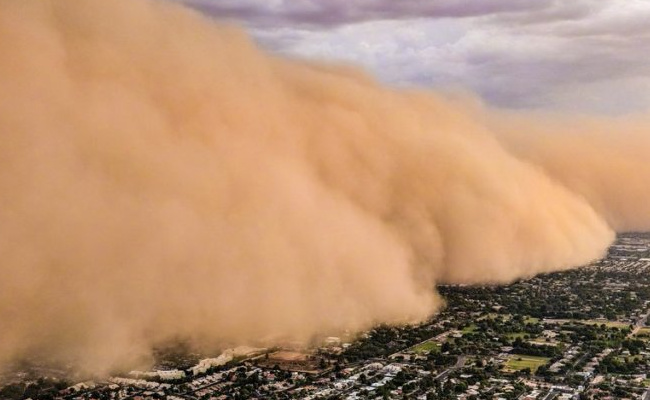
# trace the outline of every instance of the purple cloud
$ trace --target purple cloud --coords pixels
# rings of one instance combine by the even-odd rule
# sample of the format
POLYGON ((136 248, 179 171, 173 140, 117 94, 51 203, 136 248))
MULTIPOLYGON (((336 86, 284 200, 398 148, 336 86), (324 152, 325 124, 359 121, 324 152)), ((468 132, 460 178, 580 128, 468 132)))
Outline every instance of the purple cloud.
POLYGON ((328 28, 343 25, 378 20, 394 20, 428 18, 462 18, 501 14, 534 13, 542 12, 553 7, 554 0, 492 0, 488 1, 446 0, 429 1, 413 0, 352 0, 329 0, 325 1, 301 0, 282 0, 274 1, 252 0, 231 1, 213 0, 182 0, 187 4, 217 18, 224 18, 240 20, 258 26, 279 26, 288 24, 294 27, 311 28, 328 28))
POLYGON ((650 111, 650 23, 650 2, 634 0, 621 2, 614 0, 438 0, 434 1, 406 0, 178 0, 214 18, 230 20, 242 24, 261 45, 270 51, 293 56, 358 64, 368 69, 381 80, 392 85, 426 88, 462 88, 474 91, 493 105, 512 108, 549 108, 609 112, 650 111))

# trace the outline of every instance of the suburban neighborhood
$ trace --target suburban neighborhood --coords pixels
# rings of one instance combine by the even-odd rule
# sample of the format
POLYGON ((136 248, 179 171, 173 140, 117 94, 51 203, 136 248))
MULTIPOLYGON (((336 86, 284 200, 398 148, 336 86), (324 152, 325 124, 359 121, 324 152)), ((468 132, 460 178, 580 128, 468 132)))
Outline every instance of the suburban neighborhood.
POLYGON ((70 382, 51 376, 36 368, 3 379, 13 381, 0 390, 1 398, 100 399, 386 399, 519 399, 523 400, 614 399, 650 399, 650 326, 646 326, 650 308, 650 234, 625 234, 611 247, 607 258, 576 270, 543 275, 504 286, 439 286, 447 302, 446 308, 427 322, 412 326, 380 326, 360 336, 341 335, 324 337, 314 346, 259 347, 239 346, 208 358, 181 348, 161 351, 159 365, 153 371, 134 371, 105 380, 70 382))

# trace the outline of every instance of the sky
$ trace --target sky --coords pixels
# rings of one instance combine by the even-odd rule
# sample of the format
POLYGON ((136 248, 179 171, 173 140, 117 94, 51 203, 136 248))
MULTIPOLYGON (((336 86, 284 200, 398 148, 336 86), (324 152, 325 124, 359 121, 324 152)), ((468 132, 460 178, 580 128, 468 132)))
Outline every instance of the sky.
POLYGON ((381 81, 394 86, 441 90, 470 90, 493 106, 518 109, 535 109, 577 112, 619 114, 646 112, 650 110, 650 0, 292 0, 178 0, 216 19, 234 22, 244 27, 254 39, 269 51, 296 57, 362 65, 381 81))

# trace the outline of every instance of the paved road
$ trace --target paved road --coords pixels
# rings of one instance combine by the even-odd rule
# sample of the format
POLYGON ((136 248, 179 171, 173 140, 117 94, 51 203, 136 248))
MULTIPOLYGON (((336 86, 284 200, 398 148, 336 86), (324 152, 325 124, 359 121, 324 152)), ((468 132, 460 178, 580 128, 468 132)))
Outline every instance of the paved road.
POLYGON ((629 337, 633 336, 637 334, 639 330, 646 326, 646 322, 650 314, 650 310, 649 310, 639 318, 639 319, 636 323, 633 329, 628 336, 629 337))
POLYGON ((463 355, 459 356, 456 363, 453 368, 456 369, 462 368, 465 364, 467 359, 467 356, 466 355, 463 355))
POLYGON ((579 359, 575 362, 573 363, 571 368, 575 370, 575 367, 585 360, 585 358, 590 354, 586 352, 585 353, 581 355, 579 359))
POLYGON ((642 399, 643 400, 650 400, 650 389, 649 389, 643 394, 642 399))
POLYGON ((434 380, 438 381, 441 380, 443 380, 454 370, 451 368, 442 372, 435 377, 434 380))
POLYGON ((464 366, 466 362, 467 356, 463 355, 459 356, 455 364, 451 367, 437 375, 434 379, 435 380, 442 380, 446 378, 451 372, 464 366))
POLYGON ((541 399, 544 400, 550 400, 554 398, 559 393, 554 390, 551 390, 546 396, 541 399))

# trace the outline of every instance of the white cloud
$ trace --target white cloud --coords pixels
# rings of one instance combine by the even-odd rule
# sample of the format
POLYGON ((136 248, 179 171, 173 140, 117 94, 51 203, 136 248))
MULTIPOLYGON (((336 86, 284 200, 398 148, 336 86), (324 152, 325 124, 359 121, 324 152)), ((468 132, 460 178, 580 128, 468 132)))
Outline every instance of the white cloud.
POLYGON ((650 110, 650 20, 650 0, 576 0, 568 2, 561 0, 444 0, 433 2, 410 0, 321 0, 184 0, 212 16, 237 20, 243 24, 262 45, 272 51, 296 56, 355 63, 368 69, 381 80, 390 84, 430 88, 463 87, 475 91, 493 105, 516 108, 550 108, 619 113, 629 111, 650 110))

